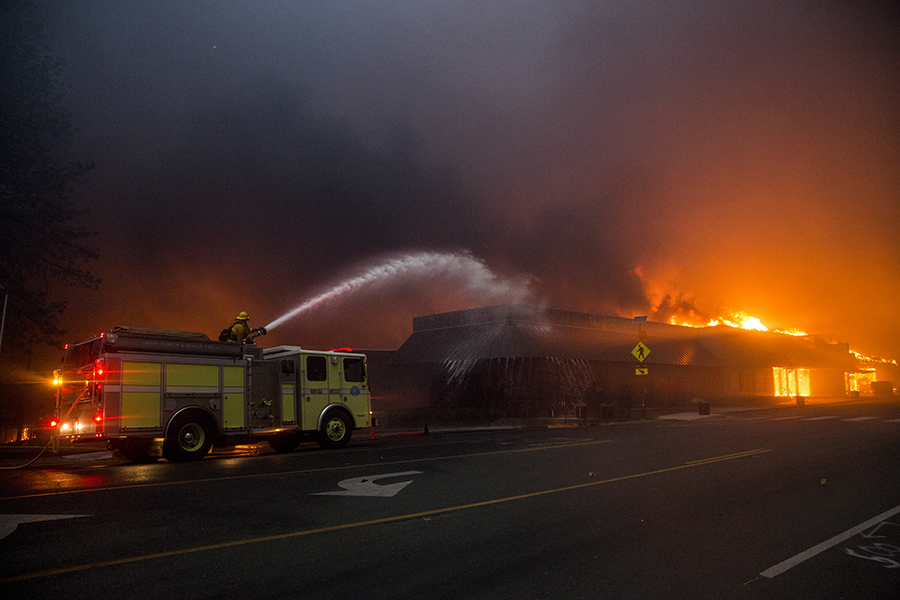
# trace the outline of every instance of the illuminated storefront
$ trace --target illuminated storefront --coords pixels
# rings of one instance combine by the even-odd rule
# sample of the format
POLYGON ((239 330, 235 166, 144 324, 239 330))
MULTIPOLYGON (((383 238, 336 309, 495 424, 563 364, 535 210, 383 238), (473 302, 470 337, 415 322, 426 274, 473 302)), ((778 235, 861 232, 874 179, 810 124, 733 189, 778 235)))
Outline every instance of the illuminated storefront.
POLYGON ((800 396, 807 397, 811 395, 810 390, 810 373, 809 369, 800 368, 790 369, 779 367, 773 367, 774 383, 774 388, 775 396, 786 396, 793 397, 800 396))

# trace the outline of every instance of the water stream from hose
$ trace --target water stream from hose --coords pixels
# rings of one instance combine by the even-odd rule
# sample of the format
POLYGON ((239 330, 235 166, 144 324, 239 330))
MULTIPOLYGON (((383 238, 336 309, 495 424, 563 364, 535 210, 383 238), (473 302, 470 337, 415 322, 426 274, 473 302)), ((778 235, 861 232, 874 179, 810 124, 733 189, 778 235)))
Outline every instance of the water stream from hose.
POLYGON ((529 297, 530 293, 526 282, 502 278, 495 274, 481 261, 467 253, 429 253, 425 252, 391 258, 380 264, 373 266, 333 287, 327 291, 307 300, 265 326, 267 332, 295 317, 324 304, 352 294, 360 289, 409 276, 426 277, 438 277, 450 279, 458 284, 460 291, 483 300, 514 303, 523 301, 529 297))

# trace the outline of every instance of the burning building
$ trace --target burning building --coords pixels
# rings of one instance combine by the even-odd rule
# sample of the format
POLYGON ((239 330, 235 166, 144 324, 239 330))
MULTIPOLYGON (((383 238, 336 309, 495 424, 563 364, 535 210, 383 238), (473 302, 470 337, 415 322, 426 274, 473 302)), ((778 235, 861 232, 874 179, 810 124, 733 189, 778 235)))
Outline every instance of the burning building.
POLYGON ((686 408, 697 402, 736 406, 774 404, 779 397, 840 397, 854 392, 853 382, 867 371, 846 344, 827 343, 816 336, 800 336, 719 326, 698 328, 518 305, 503 305, 418 317, 413 320, 413 333, 389 359, 382 357, 373 372, 373 385, 383 393, 374 400, 376 410, 387 420, 426 419, 431 421, 486 420, 547 417, 592 418, 626 415, 636 410, 686 408))

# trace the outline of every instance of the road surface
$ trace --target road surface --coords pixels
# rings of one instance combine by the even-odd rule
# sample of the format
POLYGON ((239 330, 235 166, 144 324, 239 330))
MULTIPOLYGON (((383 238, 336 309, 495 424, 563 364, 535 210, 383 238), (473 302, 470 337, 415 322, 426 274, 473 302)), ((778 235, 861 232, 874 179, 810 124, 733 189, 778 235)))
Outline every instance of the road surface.
POLYGON ((891 399, 639 421, 598 426, 467 432, 413 437, 356 438, 345 450, 323 451, 311 445, 289 454, 250 450, 216 453, 197 463, 134 465, 98 452, 53 467, 0 471, 0 589, 14 598, 518 598, 794 598, 900 598, 900 400, 891 399))

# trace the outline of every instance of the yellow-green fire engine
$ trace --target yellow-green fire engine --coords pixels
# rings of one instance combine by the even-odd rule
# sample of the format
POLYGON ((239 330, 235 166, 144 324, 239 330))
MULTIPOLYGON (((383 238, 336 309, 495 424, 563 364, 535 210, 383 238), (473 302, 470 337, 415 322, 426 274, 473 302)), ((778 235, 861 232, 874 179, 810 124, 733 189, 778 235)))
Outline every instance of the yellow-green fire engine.
POLYGON ((215 341, 201 333, 130 327, 119 327, 68 348, 61 369, 56 372, 59 438, 77 440, 106 440, 108 449, 117 450, 132 461, 147 462, 163 457, 173 461, 201 459, 215 444, 233 445, 265 439, 275 451, 287 452, 296 448, 305 438, 313 438, 326 449, 346 446, 353 430, 375 426, 372 420, 365 354, 344 351, 314 351, 287 345, 264 350, 254 345, 215 341))

